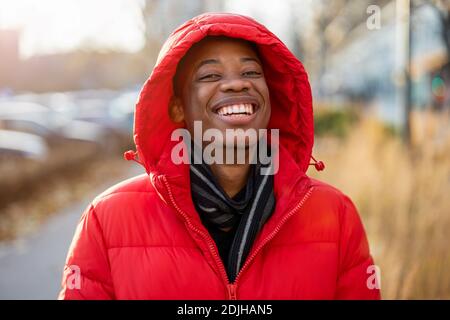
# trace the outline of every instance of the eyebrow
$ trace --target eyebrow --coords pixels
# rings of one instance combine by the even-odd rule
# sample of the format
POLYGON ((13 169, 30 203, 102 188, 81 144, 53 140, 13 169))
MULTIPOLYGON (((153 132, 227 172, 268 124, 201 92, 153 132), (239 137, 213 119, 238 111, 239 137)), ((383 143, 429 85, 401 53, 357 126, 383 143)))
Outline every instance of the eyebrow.
MULTIPOLYGON (((220 63, 219 60, 215 59, 205 59, 200 62, 196 69, 198 69, 204 65, 211 64, 218 64, 220 63)), ((259 64, 260 64, 260 62, 257 58, 249 57, 244 57, 240 58, 241 63, 242 62, 255 62, 259 64)))
POLYGON ((219 64, 219 61, 216 59, 208 59, 201 61, 197 67, 197 69, 198 69, 204 65, 211 64, 219 64))
POLYGON ((244 57, 239 60, 242 62, 255 62, 259 64, 260 64, 260 62, 257 58, 249 57, 244 57))

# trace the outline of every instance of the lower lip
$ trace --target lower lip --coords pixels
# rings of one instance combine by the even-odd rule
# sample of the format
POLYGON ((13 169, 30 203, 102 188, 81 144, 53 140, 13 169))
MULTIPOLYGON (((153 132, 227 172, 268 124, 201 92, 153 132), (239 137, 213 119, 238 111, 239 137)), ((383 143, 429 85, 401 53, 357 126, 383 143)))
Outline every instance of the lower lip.
POLYGON ((258 108, 253 114, 249 115, 240 114, 238 115, 221 115, 216 113, 214 114, 221 119, 223 121, 230 125, 244 125, 248 124, 255 118, 257 113, 259 110, 258 108))

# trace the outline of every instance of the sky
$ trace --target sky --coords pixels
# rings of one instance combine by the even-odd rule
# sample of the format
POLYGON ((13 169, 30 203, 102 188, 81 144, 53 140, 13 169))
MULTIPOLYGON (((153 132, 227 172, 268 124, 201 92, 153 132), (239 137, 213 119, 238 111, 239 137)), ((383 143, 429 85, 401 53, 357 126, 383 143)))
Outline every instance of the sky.
POLYGON ((249 15, 255 18, 267 27, 282 40, 289 45, 289 40, 287 36, 286 27, 287 29, 286 19, 273 19, 273 17, 282 17, 289 13, 289 1, 258 0, 258 6, 255 6, 255 1, 235 0, 237 1, 227 1, 225 7, 225 11, 249 15), (275 1, 278 5, 272 5, 275 1), (272 14, 267 15, 268 11, 272 14))
POLYGON ((37 54, 44 54, 58 52, 70 51, 80 46, 96 49, 114 49, 132 52, 140 50, 144 44, 144 38, 142 32, 143 27, 140 10, 142 4, 142 0, 0 0, 0 29, 21 29, 21 34, 19 47, 21 56, 25 58, 37 54))
POLYGON ((225 2, 225 11, 249 15, 251 16, 263 24, 283 41, 289 48, 293 49, 292 34, 293 28, 300 29, 310 22, 312 11, 311 12, 312 0, 229 0, 225 2))
MULTIPOLYGON (((21 29, 19 48, 21 57, 25 58, 38 54, 45 54, 70 51, 82 47, 96 50, 101 49, 111 49, 129 52, 137 52, 144 46, 143 23, 141 13, 141 8, 145 0, 0 0, 0 29, 21 29)), ((286 18, 292 9, 292 5, 295 1, 296 7, 302 4, 299 12, 307 13, 312 0, 297 1, 293 0, 276 1, 270 0, 226 0, 224 10, 251 15, 264 24, 290 46, 289 29, 292 29, 292 21, 286 18)))

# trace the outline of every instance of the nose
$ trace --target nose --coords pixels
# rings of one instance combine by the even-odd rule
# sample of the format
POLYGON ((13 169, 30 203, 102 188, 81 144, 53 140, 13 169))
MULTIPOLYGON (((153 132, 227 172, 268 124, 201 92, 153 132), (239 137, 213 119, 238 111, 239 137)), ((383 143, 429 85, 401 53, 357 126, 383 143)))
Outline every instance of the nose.
POLYGON ((229 92, 231 91, 236 92, 247 91, 250 89, 251 85, 250 81, 237 77, 232 77, 234 78, 223 79, 220 86, 220 90, 224 92, 229 92))

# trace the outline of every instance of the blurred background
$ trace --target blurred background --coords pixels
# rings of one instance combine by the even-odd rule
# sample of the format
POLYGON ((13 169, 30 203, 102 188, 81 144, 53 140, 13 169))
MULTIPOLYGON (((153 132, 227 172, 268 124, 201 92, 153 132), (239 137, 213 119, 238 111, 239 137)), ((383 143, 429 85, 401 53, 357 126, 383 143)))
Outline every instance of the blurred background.
POLYGON ((162 43, 174 28, 195 15, 209 11, 223 11, 241 13, 254 17, 279 36, 305 65, 313 87, 316 137, 314 155, 326 163, 325 171, 318 173, 311 167, 308 174, 335 185, 354 200, 362 217, 376 263, 380 268, 382 297, 386 299, 450 299, 450 253, 448 249, 450 218, 450 1, 390 0, 371 1, 325 0, 282 1, 218 0, 0 0, 0 299, 55 299, 58 293, 65 256, 81 213, 96 194, 117 181, 145 172, 141 168, 122 159, 122 152, 132 147, 132 126, 134 106, 141 86, 150 73, 162 43))

